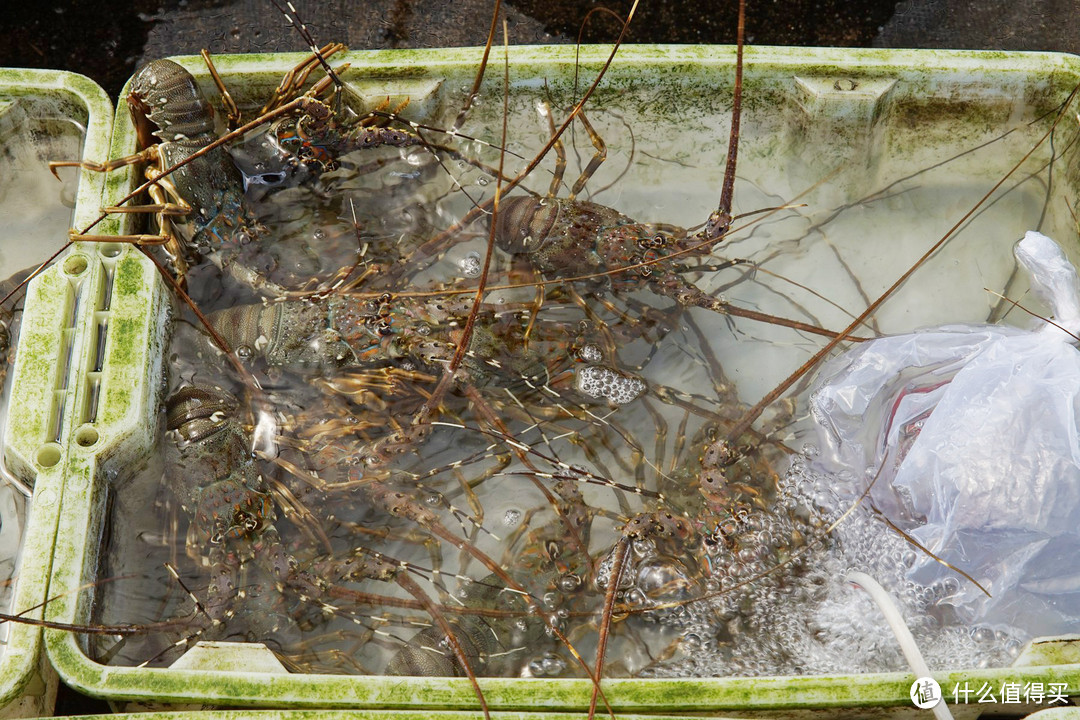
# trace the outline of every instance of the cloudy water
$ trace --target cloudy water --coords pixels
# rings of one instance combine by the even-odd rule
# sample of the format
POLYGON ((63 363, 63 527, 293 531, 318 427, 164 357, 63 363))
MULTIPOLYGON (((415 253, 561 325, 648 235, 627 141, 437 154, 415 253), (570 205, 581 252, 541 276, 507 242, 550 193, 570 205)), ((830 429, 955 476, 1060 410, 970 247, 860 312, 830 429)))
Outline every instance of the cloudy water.
MULTIPOLYGON (((1008 663, 1026 639, 1007 628, 965 627, 940 609, 954 588, 904 584, 912 548, 873 518, 857 513, 819 545, 812 542, 845 507, 799 453, 813 453, 803 382, 745 432, 730 436, 748 409, 828 341, 809 329, 840 330, 956 224, 960 231, 855 334, 867 338, 950 322, 988 322, 1003 314, 995 291, 1023 298, 1011 248, 1027 228, 1070 239, 1074 131, 1063 126, 968 219, 962 218, 1052 127, 1022 99, 1052 107, 1056 89, 1020 81, 1005 98, 961 77, 933 88, 912 71, 898 71, 895 81, 808 73, 756 62, 748 70, 732 230, 712 252, 664 259, 716 210, 726 153, 731 81, 719 68, 688 78, 617 64, 586 110, 594 135, 606 142, 606 156, 572 203, 566 199, 599 145, 583 122, 563 136, 564 171, 554 150, 524 181, 536 201, 519 189, 505 197, 484 298, 472 321, 472 340, 453 379, 444 381, 471 310, 485 252, 503 108, 500 85, 489 79, 457 136, 421 131, 436 152, 417 142, 296 163, 276 150, 272 134, 231 150, 248 180, 243 238, 217 249, 205 236, 207 259, 189 275, 190 292, 263 388, 271 410, 221 360, 198 321, 180 309, 171 347, 167 431, 146 472, 123 478, 112 489, 112 511, 95 620, 146 625, 147 632, 121 641, 96 640, 99 657, 115 663, 170 665, 183 650, 182 638, 265 641, 294 672, 461 674, 463 656, 478 674, 551 677, 584 675, 574 656, 593 658, 605 592, 616 584, 606 673, 613 675, 766 674, 876 671, 903 667, 883 627, 843 577, 864 568, 892 587, 936 668, 1008 663), (700 291, 724 302, 681 310, 674 300, 700 291)), ((512 68, 505 176, 521 173, 575 97, 567 75, 538 75, 526 59, 512 68)), ((406 115, 432 126, 451 126, 471 77, 450 69, 439 82, 416 81, 406 115)), ((370 102, 379 102, 378 77, 356 80, 370 102)))

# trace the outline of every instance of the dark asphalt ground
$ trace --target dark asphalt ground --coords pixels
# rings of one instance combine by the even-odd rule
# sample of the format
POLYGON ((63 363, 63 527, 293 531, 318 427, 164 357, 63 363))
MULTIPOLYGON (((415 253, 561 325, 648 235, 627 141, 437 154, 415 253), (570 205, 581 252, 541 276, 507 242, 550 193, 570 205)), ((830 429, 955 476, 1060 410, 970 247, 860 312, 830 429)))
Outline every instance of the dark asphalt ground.
MULTIPOLYGON (((0 7, 0 28, 5 29, 0 49, 0 66, 55 68, 80 72, 93 78, 115 97, 126 80, 143 61, 165 55, 194 54, 205 46, 214 53, 303 50, 302 41, 267 0, 108 0, 104 2, 89 0, 11 0, 0 7)), ((748 8, 747 42, 762 45, 814 45, 1080 51, 1080 0, 1033 0, 1021 3, 1003 0, 777 0, 751 3, 748 8)), ((319 42, 340 41, 354 49, 483 45, 494 0, 297 0, 298 9, 319 42)), ((643 0, 631 29, 628 42, 731 43, 735 40, 735 0, 643 0)), ((580 29, 585 42, 611 41, 616 29, 615 21, 599 12, 582 28, 584 17, 601 3, 588 0, 506 0, 504 7, 513 44, 575 42, 580 29)), ((624 16, 631 0, 606 0, 605 6, 624 16)))
MULTIPOLYGON (((127 78, 145 61, 162 56, 198 53, 204 46, 215 53, 296 51, 307 47, 268 0, 69 0, 9 0, 0 7, 0 66, 73 70, 91 77, 115 99, 127 78)), ((898 48, 903 47, 1062 51, 1080 54, 1080 0, 1033 0, 1026 2, 998 0, 749 0, 746 42, 761 45, 812 45, 898 48)), ((342 41, 352 49, 413 48, 483 45, 495 0, 294 0, 308 27, 319 42, 342 41)), ((642 0, 626 42, 653 43, 734 43, 737 11, 735 0, 642 0)), ((598 12, 583 26, 586 15, 601 3, 584 0, 505 0, 504 8, 512 44, 575 43, 580 30, 583 42, 609 42, 618 32, 615 20, 598 12)), ((56 714, 109 712, 108 705, 62 688, 56 714)), ((606 0, 604 6, 624 16, 630 0, 606 0)))

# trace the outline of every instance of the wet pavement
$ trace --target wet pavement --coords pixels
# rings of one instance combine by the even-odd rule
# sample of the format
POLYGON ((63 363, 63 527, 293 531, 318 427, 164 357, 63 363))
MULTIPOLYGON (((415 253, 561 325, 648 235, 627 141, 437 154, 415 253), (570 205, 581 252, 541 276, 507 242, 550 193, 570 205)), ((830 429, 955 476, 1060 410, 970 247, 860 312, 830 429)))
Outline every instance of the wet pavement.
MULTIPOLYGON (((90 0, 41 2, 9 2, 0 9, 0 27, 12 29, 0 46, 0 65, 65 69, 87 74, 114 96, 140 63, 161 56, 198 53, 204 47, 216 53, 304 50, 304 42, 268 0, 168 0, 95 2, 90 0)), ((747 42, 762 45, 814 45, 1080 51, 1080 0, 1034 0, 1025 4, 998 0, 794 0, 782 2, 749 2, 747 22, 747 42)), ((352 49, 409 48, 480 45, 486 37, 494 0, 366 0, 299 0, 296 7, 319 42, 342 41, 352 49)), ((591 12, 602 4, 585 0, 508 0, 503 4, 512 44, 567 43, 611 41, 617 30, 616 21, 606 12, 591 12)), ((626 41, 648 43, 733 43, 735 38, 736 2, 663 1, 641 2, 626 41)), ((622 16, 628 11, 631 0, 613 0, 602 5, 622 16)))

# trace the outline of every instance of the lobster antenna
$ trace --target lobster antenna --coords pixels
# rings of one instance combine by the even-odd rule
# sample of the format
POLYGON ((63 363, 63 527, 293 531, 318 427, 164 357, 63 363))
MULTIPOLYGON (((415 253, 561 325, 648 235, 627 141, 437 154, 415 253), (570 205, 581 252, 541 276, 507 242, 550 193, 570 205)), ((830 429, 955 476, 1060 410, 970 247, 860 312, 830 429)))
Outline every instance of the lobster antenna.
MULTIPOLYGON (((445 132, 452 137, 460 135, 457 129, 478 93, 486 65, 501 1, 497 0, 487 44, 483 58, 471 92, 465 106, 461 110, 453 127, 448 131, 443 131, 436 128, 427 128, 416 123, 404 121, 394 113, 370 112, 369 117, 384 117, 401 122, 406 122, 416 133, 426 147, 433 147, 420 132, 421 128, 445 132)), ((283 15, 290 26, 294 27, 308 45, 310 51, 336 86, 347 92, 353 92, 351 88, 344 83, 325 59, 312 34, 303 21, 291 1, 286 0, 284 7, 279 0, 270 0, 283 15)), ((432 153, 439 165, 448 176, 452 178, 456 186, 468 199, 475 209, 481 206, 456 179, 436 152, 432 153)), ((336 97, 337 106, 334 111, 340 113, 341 97, 339 93, 336 97)), ((476 140, 462 135, 466 140, 476 140)))
POLYGON ((731 126, 727 158, 720 202, 717 211, 708 221, 706 232, 712 237, 723 236, 732 222, 731 214, 740 126, 743 67, 743 52, 745 21, 745 0, 739 0, 737 35, 735 81, 733 92, 731 126))
POLYGON ((451 136, 457 135, 459 129, 478 94, 486 69, 491 49, 497 28, 501 5, 501 0, 496 0, 488 35, 483 54, 474 82, 469 94, 449 132, 451 136))
MULTIPOLYGON (((221 620, 210 615, 196 595, 185 584, 177 571, 170 562, 165 562, 164 566, 173 579, 184 591, 194 603, 197 613, 204 615, 211 621, 211 627, 218 627, 222 624, 221 620)), ((160 658, 173 649, 188 646, 205 632, 203 628, 193 634, 185 637, 167 646, 157 653, 139 664, 139 668, 146 667, 160 658)))
POLYGON ((1031 316, 1060 330, 1079 342, 1080 342, 1080 337, 1063 326, 1048 317, 1039 314, 1024 306, 1018 301, 1008 297, 989 288, 983 287, 984 291, 993 295, 1012 306, 1021 310, 1031 316))
POLYGON ((476 675, 462 646, 455 634, 453 629, 441 612, 439 608, 407 574, 399 574, 395 579, 398 585, 424 605, 430 616, 443 633, 453 653, 465 672, 481 707, 485 720, 490 720, 490 712, 482 690, 479 685, 476 675))
POLYGON ((303 39, 308 45, 309 49, 325 72, 338 87, 346 87, 339 77, 323 56, 312 35, 298 13, 291 1, 287 0, 284 8, 279 0, 271 0, 272 4, 282 13, 289 25, 295 28, 303 39))
MULTIPOLYGON (((602 68, 567 117, 548 141, 526 166, 514 177, 510 179, 502 190, 502 194, 508 193, 530 175, 552 149, 579 114, 608 71, 628 31, 630 22, 636 12, 640 0, 634 0, 620 33, 602 68)), ((443 231, 420 247, 417 252, 417 260, 422 263, 426 259, 436 255, 441 247, 470 223, 476 220, 480 215, 485 214, 494 203, 494 199, 489 199, 479 208, 475 208, 459 219, 449 228, 443 231)))
POLYGON ((629 547, 629 539, 624 536, 619 539, 614 552, 615 556, 612 568, 610 581, 605 591, 602 616, 596 653, 595 670, 597 680, 593 687, 587 719, 592 720, 595 716, 598 694, 613 612, 617 590, 622 574, 625 561, 629 547))

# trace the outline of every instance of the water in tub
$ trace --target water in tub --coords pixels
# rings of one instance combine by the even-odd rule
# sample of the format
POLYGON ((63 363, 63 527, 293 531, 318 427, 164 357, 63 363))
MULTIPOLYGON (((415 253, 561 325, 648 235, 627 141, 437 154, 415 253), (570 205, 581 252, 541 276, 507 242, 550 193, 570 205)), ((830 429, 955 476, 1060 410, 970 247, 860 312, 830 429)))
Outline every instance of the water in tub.
MULTIPOLYGON (((0 181, 0 278, 6 279, 29 267, 33 267, 64 245, 71 222, 77 183, 74 168, 60 169, 61 182, 48 169, 49 160, 67 160, 79 156, 85 129, 70 118, 70 113, 49 99, 35 96, 6 97, 0 93, 0 166, 4 167, 0 181)), ((9 611, 17 580, 21 545, 31 501, 32 478, 16 478, 4 466, 0 468, 0 610, 9 611)), ((12 366, 17 349, 18 328, 24 293, 20 291, 7 301, 0 311, 6 332, 10 334, 6 356, 2 359, 3 395, 0 399, 0 431, 9 420, 7 398, 12 366)), ((0 627, 0 639, 7 639, 8 624, 0 627)))

